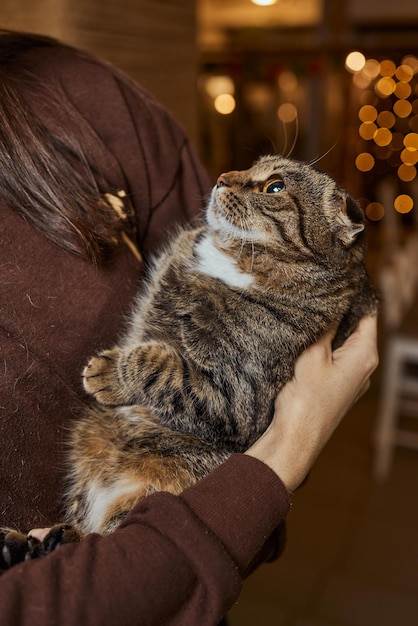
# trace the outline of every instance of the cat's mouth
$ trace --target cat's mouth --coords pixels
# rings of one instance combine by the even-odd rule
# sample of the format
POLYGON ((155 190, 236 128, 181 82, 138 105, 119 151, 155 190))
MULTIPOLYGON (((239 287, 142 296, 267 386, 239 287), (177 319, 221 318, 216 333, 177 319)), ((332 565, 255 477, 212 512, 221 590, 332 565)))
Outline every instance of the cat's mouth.
POLYGON ((256 234, 243 217, 238 214, 238 206, 234 206, 234 214, 224 206, 225 203, 219 200, 219 194, 224 193, 222 189, 215 186, 212 191, 211 197, 206 212, 206 217, 209 227, 227 239, 234 239, 254 241, 258 238, 256 234))

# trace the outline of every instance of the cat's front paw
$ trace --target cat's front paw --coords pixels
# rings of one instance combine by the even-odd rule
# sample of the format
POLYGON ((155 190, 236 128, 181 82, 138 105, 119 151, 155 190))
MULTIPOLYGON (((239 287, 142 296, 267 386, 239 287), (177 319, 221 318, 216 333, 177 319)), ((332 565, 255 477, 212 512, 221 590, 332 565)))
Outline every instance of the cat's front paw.
POLYGON ((22 533, 18 531, 7 528, 0 528, 0 570, 6 570, 18 563, 38 557, 41 542, 22 533))
POLYGON ((0 528, 0 570, 7 570, 19 563, 39 558, 46 556, 65 543, 72 543, 80 541, 82 537, 79 531, 74 527, 67 524, 57 524, 51 528, 43 540, 41 541, 32 535, 23 533, 9 528, 0 528))
POLYGON ((92 358, 84 369, 83 374, 83 382, 84 388, 88 393, 92 394, 99 403, 104 405, 115 406, 124 403, 123 389, 117 374, 117 363, 120 353, 117 349, 101 352, 98 356, 92 358))
POLYGON ((81 541, 82 535, 76 527, 69 524, 57 524, 52 527, 41 543, 42 547, 42 552, 41 556, 44 556, 52 552, 62 545, 69 543, 75 543, 81 541))

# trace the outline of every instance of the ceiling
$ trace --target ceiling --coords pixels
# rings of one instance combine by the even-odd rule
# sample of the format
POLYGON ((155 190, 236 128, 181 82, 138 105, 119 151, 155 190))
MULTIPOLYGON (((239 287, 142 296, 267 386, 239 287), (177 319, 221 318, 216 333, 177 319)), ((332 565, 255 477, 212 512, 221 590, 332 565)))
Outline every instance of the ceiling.
POLYGON ((367 27, 373 32, 373 25, 384 25, 388 27, 403 24, 418 30, 418 0, 276 0, 275 4, 268 6, 258 6, 251 0, 198 0, 197 6, 199 41, 200 49, 213 49, 221 47, 227 39, 228 32, 249 29, 291 29, 314 28, 321 24, 325 15, 337 17, 337 22, 367 27))

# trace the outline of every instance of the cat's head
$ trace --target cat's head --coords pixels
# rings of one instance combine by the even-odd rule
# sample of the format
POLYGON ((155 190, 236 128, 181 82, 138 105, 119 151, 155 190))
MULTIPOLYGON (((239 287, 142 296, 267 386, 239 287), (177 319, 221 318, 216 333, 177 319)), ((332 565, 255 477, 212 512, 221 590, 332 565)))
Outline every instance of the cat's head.
POLYGON ((249 170, 225 172, 217 179, 207 211, 207 220, 210 228, 224 241, 237 240, 276 246, 281 249, 299 248, 301 255, 318 254, 327 255, 328 250, 338 248, 345 250, 355 243, 364 229, 364 216, 361 208, 348 193, 327 175, 316 170, 307 164, 287 159, 280 156, 261 157, 249 170))

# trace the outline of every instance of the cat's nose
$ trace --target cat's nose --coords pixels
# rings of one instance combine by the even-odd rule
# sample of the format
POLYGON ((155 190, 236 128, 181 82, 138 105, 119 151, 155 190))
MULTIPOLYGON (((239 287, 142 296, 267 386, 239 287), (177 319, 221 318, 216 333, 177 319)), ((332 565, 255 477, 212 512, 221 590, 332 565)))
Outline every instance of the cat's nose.
POLYGON ((218 188, 223 186, 227 186, 227 187, 231 186, 231 184, 226 174, 224 173, 217 178, 216 185, 218 188))

